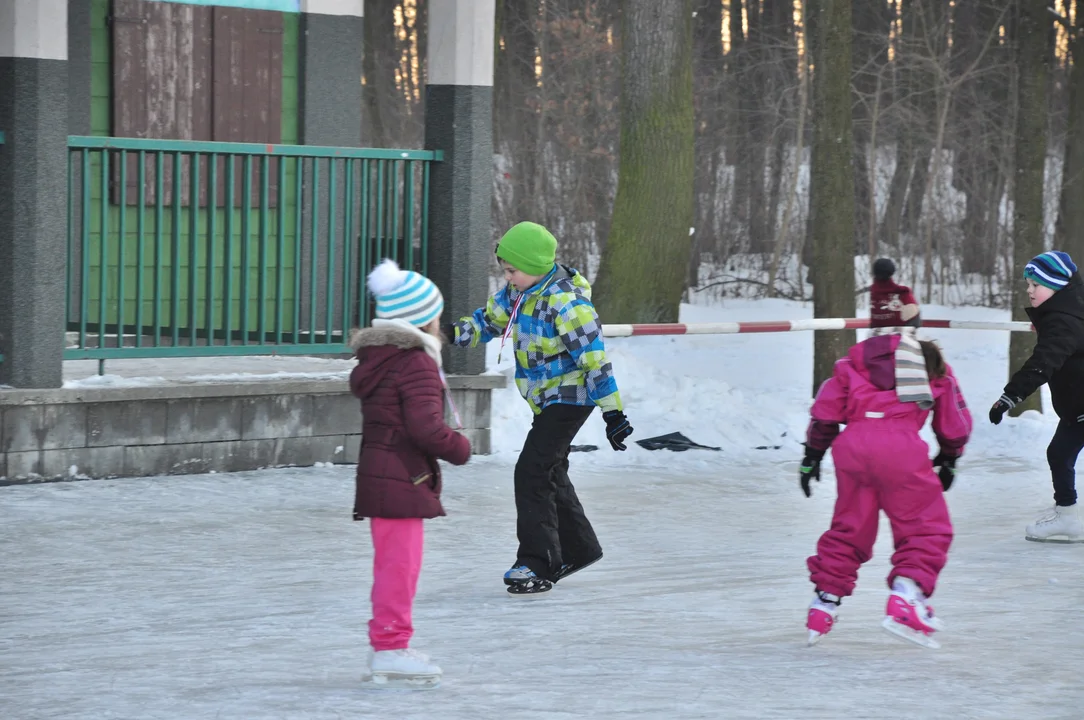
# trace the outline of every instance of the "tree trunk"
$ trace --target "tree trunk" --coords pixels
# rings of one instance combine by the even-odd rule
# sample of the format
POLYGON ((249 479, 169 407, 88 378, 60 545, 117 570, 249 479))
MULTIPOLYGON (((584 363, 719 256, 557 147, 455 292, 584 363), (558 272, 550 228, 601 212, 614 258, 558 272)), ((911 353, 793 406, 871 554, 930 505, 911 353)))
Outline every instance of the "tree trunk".
POLYGON ((695 0, 696 15, 694 19, 694 79, 697 89, 694 99, 696 123, 695 192, 695 232, 692 239, 687 284, 691 288, 698 286, 701 255, 704 250, 716 247, 718 243, 716 225, 718 194, 716 179, 720 157, 721 121, 722 109, 720 84, 724 76, 724 60, 721 38, 722 16, 722 3, 718 0, 695 0))
POLYGON ((536 0, 500 0, 501 36, 504 40, 504 48, 498 52, 495 73, 499 103, 494 107, 500 145, 494 145, 498 150, 508 154, 513 194, 509 220, 514 223, 524 220, 545 222, 540 218, 536 192, 537 171, 536 160, 541 155, 540 118, 542 112, 535 73, 540 3, 536 0))
POLYGON ((1071 44, 1072 65, 1069 78, 1069 110, 1067 134, 1065 148, 1059 211, 1056 228, 1055 247, 1070 254, 1078 264, 1084 261, 1084 3, 1078 2, 1076 13, 1076 34, 1071 44))
POLYGON ((399 58, 394 21, 394 10, 399 0, 364 0, 364 10, 365 21, 363 25, 363 73, 365 80, 363 88, 363 118, 364 142, 374 147, 401 147, 394 141, 398 138, 395 129, 403 100, 398 94, 395 82, 395 73, 399 58))
MULTIPOLYGON (((914 236, 920 232, 921 220, 929 175, 932 150, 925 140, 916 153, 904 208, 901 231, 906 234, 914 236)), ((915 244, 915 249, 919 249, 919 244, 915 244)))
MULTIPOLYGON (((771 107, 772 115, 764 119, 771 128, 770 141, 772 145, 768 186, 768 209, 766 215, 766 236, 774 241, 774 252, 779 253, 777 226, 780 221, 780 209, 783 187, 782 183, 784 167, 787 161, 786 152, 791 133, 788 127, 788 119, 794 119, 797 105, 793 100, 798 83, 795 71, 798 65, 797 46, 793 30, 794 16, 794 0, 764 0, 764 60, 768 81, 765 95, 772 100, 762 101, 765 108, 771 107)), ((777 271, 778 255, 773 258, 771 270, 777 271)), ((768 291, 774 293, 774 287, 768 291)))
MULTIPOLYGON (((815 206, 812 211, 814 257, 813 272, 815 317, 852 317, 855 309, 854 252, 854 227, 855 209, 850 77, 851 63, 851 0, 821 0, 817 3, 819 40, 814 79, 815 121, 811 183, 815 190, 815 206)), ((814 389, 831 376, 836 360, 844 354, 856 338, 853 331, 815 333, 814 352, 814 389)))
POLYGON ((605 323, 677 322, 687 269, 693 211, 694 165, 694 118, 692 96, 692 0, 627 0, 623 20, 623 62, 619 180, 610 235, 602 257, 595 293, 595 304, 605 323))
POLYGON ((748 133, 742 138, 747 147, 744 170, 745 183, 748 188, 748 230, 751 252, 762 253, 770 251, 767 223, 765 183, 766 152, 770 129, 770 125, 764 109, 766 103, 763 97, 763 91, 766 86, 766 55, 762 21, 757 0, 746 1, 747 36, 744 45, 745 59, 739 92, 744 95, 741 105, 745 118, 743 126, 748 133))
POLYGON ((993 187, 999 183, 999 169, 996 158, 998 140, 990 91, 993 84, 990 69, 994 66, 993 47, 986 47, 1001 20, 998 7, 987 2, 972 2, 957 3, 953 20, 953 71, 960 79, 960 86, 953 101, 953 128, 957 149, 954 154, 953 187, 966 195, 966 209, 961 228, 961 268, 963 273, 979 273, 988 278, 992 276, 996 268, 995 240, 987 234, 991 212, 996 217, 998 207, 989 205, 993 187))
POLYGON ((855 202, 854 221, 855 235, 853 239, 853 249, 855 255, 865 254, 868 250, 868 229, 870 200, 872 193, 867 155, 869 142, 869 138, 864 137, 856 139, 853 149, 852 169, 854 174, 855 202))
POLYGON ((896 146, 896 161, 881 225, 882 242, 890 248, 899 250, 899 236, 907 192, 914 166, 915 154, 915 131, 914 126, 918 112, 912 89, 914 83, 913 56, 912 51, 917 42, 914 0, 901 0, 900 10, 902 33, 896 44, 896 63, 899 68, 894 98, 905 110, 900 126, 896 146))
MULTIPOLYGON (((1021 0, 1017 26, 1018 87, 1015 150, 1014 211, 1013 224, 1014 260, 1013 279, 1027 262, 1044 249, 1043 197, 1045 160, 1047 147, 1047 90, 1048 64, 1046 28, 1050 21, 1045 0, 1021 0)), ((1020 368, 1034 349, 1035 338, 1033 333, 1011 333, 1010 348, 1010 372, 1020 368)), ((1024 309, 1028 304, 1024 283, 1017 281, 1012 320, 1027 320, 1024 309)), ((1036 392, 1023 403, 1018 404, 1010 413, 1016 416, 1028 409, 1042 409, 1041 394, 1036 392)))
POLYGON ((747 181, 748 167, 751 162, 749 110, 749 88, 745 87, 749 80, 751 63, 743 24, 742 0, 727 0, 729 7, 730 50, 727 59, 729 87, 733 88, 736 111, 732 113, 731 146, 733 150, 726 163, 733 166, 732 200, 729 213, 731 224, 739 224, 743 227, 745 236, 749 237, 749 210, 750 188, 747 181))

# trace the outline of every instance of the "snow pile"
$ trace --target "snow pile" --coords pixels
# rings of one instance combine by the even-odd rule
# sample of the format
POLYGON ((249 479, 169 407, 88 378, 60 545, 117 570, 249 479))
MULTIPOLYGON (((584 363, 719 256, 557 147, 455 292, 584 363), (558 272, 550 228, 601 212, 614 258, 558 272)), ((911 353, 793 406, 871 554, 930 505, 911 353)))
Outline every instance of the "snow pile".
MULTIPOLYGON (((601 415, 595 412, 577 438, 576 445, 597 445, 597 453, 573 453, 573 462, 618 466, 639 465, 709 468, 772 461, 781 463, 799 460, 812 397, 813 334, 808 332, 701 336, 666 336, 609 339, 607 348, 634 433, 626 453, 615 453, 609 448, 601 415), (643 450, 632 441, 677 431, 699 444, 722 447, 721 452, 692 450, 681 453, 643 450)), ((1043 474, 1044 452, 1056 422, 1044 388, 1045 415, 1032 412, 992 427, 986 413, 1008 379, 1008 331, 923 329, 920 337, 938 340, 958 378, 975 421, 975 430, 966 455, 1018 459, 1035 463, 1043 474)), ((533 418, 512 381, 514 367, 510 351, 496 364, 498 341, 488 347, 489 369, 507 375, 510 386, 493 394, 492 439, 496 459, 514 462, 533 418)), ((730 300, 713 307, 682 305, 681 322, 794 320, 812 317, 812 305, 782 300, 730 300)), ((947 308, 925 304, 924 317, 993 321, 1009 320, 1008 311, 985 308, 947 308)), ((923 435, 936 453, 934 436, 927 425, 923 435)))

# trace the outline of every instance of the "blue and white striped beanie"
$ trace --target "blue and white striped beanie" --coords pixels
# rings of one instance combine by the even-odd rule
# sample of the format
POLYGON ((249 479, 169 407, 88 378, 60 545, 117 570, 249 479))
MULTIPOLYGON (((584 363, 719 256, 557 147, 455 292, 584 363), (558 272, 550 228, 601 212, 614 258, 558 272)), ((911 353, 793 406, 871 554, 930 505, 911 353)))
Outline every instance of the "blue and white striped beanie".
POLYGON ((419 273, 400 269, 397 263, 390 259, 386 259, 375 268, 368 277, 369 289, 376 301, 376 317, 389 320, 403 320, 417 327, 424 327, 443 313, 444 302, 441 292, 433 282, 419 273))
POLYGON ((1049 251, 1041 254, 1033 258, 1025 267, 1023 275, 1025 279, 1031 279, 1036 283, 1056 291, 1066 287, 1073 273, 1077 272, 1077 267, 1073 262, 1068 254, 1060 251, 1049 251))

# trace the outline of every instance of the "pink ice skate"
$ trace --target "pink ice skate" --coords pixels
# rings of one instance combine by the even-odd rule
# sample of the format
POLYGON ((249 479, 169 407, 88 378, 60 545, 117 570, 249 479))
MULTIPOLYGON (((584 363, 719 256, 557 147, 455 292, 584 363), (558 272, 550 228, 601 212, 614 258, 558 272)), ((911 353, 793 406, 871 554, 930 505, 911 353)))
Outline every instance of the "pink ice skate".
POLYGON ((818 591, 808 610, 807 621, 807 628, 809 632, 808 645, 812 646, 818 642, 820 638, 830 632, 838 617, 840 598, 834 595, 818 591))
POLYGON ((886 616, 882 624, 885 630, 897 636, 927 648, 936 649, 940 648, 940 644, 933 638, 933 634, 944 627, 942 622, 933 615, 933 611, 925 602, 925 596, 914 581, 904 577, 896 577, 886 607, 886 616))

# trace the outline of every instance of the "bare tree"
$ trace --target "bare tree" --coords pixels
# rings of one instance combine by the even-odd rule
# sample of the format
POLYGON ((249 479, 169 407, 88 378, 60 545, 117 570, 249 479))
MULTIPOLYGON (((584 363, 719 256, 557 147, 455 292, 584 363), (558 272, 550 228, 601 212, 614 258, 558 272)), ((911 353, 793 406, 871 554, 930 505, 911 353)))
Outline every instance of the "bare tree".
MULTIPOLYGON (((850 84, 851 54, 851 0, 816 0, 818 41, 815 47, 814 100, 815 127, 813 137, 811 179, 816 205, 812 210, 814 312, 816 317, 851 317, 855 310, 854 247, 854 228, 855 210, 851 97, 850 84)), ((814 333, 814 388, 830 376, 836 361, 854 341, 854 331, 814 333)))
POLYGON ((1078 0, 1075 10, 1075 24, 1068 28, 1071 34, 1071 67, 1069 83, 1069 113, 1062 174, 1062 184, 1055 239, 1056 246, 1079 260, 1084 259, 1084 5, 1078 0))
POLYGON ((694 150, 692 88, 692 27, 691 0, 626 0, 624 12, 620 171, 612 224, 596 283, 596 303, 601 317, 608 322, 676 322, 686 275, 693 213, 694 150))
MULTIPOLYGON (((1047 85, 1049 58, 1046 33, 1050 22, 1046 0, 1020 0, 1017 31, 1018 75, 1013 228, 1014 268, 1021 268, 1034 256, 1042 252, 1044 247, 1044 202, 1045 163, 1047 152, 1047 85)), ((1011 370, 1021 367, 1033 350, 1035 339, 1031 333, 1011 333, 1009 358, 1011 370)), ((1025 309, 1028 301, 1022 282, 1017 281, 1013 311, 1013 320, 1027 320, 1025 309)), ((1035 394, 1012 409, 1011 414, 1018 415, 1028 409, 1042 409, 1040 392, 1035 394)))

